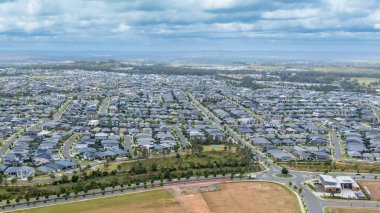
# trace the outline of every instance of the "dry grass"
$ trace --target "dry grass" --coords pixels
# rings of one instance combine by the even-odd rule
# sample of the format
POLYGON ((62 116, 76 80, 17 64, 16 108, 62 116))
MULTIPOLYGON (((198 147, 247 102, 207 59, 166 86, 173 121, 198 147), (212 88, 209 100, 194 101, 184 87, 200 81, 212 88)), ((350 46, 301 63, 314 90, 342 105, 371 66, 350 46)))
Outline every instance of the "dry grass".
POLYGON ((329 207, 327 211, 324 212, 333 213, 380 213, 380 209, 372 208, 362 208, 344 207, 329 207))
POLYGON ((85 201, 24 210, 18 212, 27 213, 65 213, 67 212, 90 213, 115 212, 126 213, 140 212, 145 213, 175 213, 179 212, 200 213, 223 213, 236 212, 243 213, 247 212, 264 213, 270 212, 293 213, 300 212, 300 208, 296 197, 283 186, 275 183, 261 182, 240 182, 238 183, 224 183, 220 184, 210 183, 204 183, 196 185, 180 186, 173 187, 167 190, 169 191, 161 190, 124 195, 106 198, 102 198, 85 201))
POLYGON ((182 210, 175 200, 167 191, 163 190, 156 190, 158 191, 145 192, 133 194, 103 198, 65 204, 30 209, 21 211, 16 211, 22 213, 65 213, 69 212, 76 213, 101 213, 105 212, 130 213, 136 212, 147 213, 173 213, 182 212, 182 210))
POLYGON ((203 196, 212 211, 216 213, 239 212, 246 212, 265 213, 270 212, 293 213, 301 211, 297 200, 294 194, 292 194, 282 186, 276 183, 260 182, 247 182, 245 183, 240 183, 222 184, 218 185, 221 191, 213 192, 207 192, 203 193, 203 196))
POLYGON ((358 183, 362 185, 368 191, 370 196, 370 200, 373 200, 378 201, 379 198, 380 200, 380 181, 358 181, 358 183))
POLYGON ((275 183, 261 182, 241 182, 239 183, 232 183, 214 184, 180 187, 176 187, 170 190, 172 194, 180 204, 185 212, 196 213, 225 213, 236 212, 243 213, 247 212, 264 213, 271 212, 291 213, 300 212, 300 208, 296 196, 280 185, 275 183))

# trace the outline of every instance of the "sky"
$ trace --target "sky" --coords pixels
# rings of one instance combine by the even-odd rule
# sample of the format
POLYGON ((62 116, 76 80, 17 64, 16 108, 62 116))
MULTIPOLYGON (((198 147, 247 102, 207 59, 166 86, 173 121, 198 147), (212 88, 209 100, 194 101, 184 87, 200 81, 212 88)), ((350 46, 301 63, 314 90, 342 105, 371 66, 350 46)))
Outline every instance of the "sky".
POLYGON ((121 51, 196 51, 215 50, 244 51, 260 50, 279 51, 330 51, 367 52, 380 50, 380 0, 222 0, 86 0, 0 0, 0 50, 78 50, 121 51))

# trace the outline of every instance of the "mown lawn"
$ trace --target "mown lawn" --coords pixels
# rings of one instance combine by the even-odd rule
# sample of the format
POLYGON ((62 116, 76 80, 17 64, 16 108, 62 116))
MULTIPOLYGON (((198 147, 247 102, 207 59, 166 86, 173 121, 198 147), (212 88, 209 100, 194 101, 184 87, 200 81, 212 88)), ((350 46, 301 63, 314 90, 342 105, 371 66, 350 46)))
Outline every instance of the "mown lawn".
POLYGON ((329 207, 325 209, 325 213, 380 213, 380 209, 374 208, 369 208, 351 207, 329 207))
POLYGON ((61 204, 45 207, 34 208, 25 210, 17 211, 19 213, 65 213, 70 212, 74 213, 81 212, 111 212, 112 210, 115 212, 142 212, 152 210, 155 212, 162 212, 175 210, 182 211, 179 205, 171 195, 167 191, 163 190, 155 190, 157 191, 143 192, 105 198, 101 198, 84 201, 76 202, 65 204, 61 204))
MULTIPOLYGON (((224 151, 225 146, 223 145, 205 145, 204 147, 203 145, 204 151, 224 151)), ((232 150, 234 150, 237 148, 233 147, 232 146, 232 150)))
POLYGON ((354 163, 356 162, 331 162, 333 163, 309 161, 307 162, 288 162, 280 163, 280 166, 286 167, 290 169, 297 170, 305 171, 322 172, 328 171, 329 172, 346 172, 367 173, 378 173, 380 172, 380 168, 378 164, 372 163, 360 162, 354 163))

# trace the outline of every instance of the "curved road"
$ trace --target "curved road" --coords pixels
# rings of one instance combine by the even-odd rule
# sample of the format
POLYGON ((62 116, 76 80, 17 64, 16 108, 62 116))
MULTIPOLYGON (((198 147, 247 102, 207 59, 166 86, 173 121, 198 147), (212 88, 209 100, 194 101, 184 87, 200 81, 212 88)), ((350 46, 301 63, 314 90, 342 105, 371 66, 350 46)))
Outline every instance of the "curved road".
POLYGON ((75 134, 70 137, 70 138, 66 140, 62 150, 62 154, 64 158, 68 160, 76 163, 78 161, 73 157, 71 156, 70 151, 71 147, 75 141, 79 136, 78 134, 75 134))
MULTIPOLYGON (((227 125, 223 125, 226 127, 226 131, 230 134, 235 141, 245 146, 250 148, 257 158, 266 165, 268 165, 268 169, 256 178, 259 180, 262 180, 280 182, 286 184, 290 181, 299 188, 302 188, 302 196, 310 213, 324 213, 324 207, 331 206, 340 206, 373 207, 378 207, 378 203, 371 201, 350 201, 344 200, 340 201, 332 200, 324 200, 318 197, 302 185, 302 182, 313 179, 321 173, 316 172, 298 171, 291 171, 291 175, 295 175, 291 178, 280 178, 275 175, 281 172, 281 168, 275 164, 270 160, 254 146, 243 138, 227 125)), ((205 116, 211 118, 219 128, 222 121, 218 118, 205 107, 201 104, 188 92, 187 93, 188 95, 197 109, 201 111, 205 116)), ((380 176, 380 174, 362 174, 368 179, 374 179, 374 176, 380 176)), ((335 175, 340 175, 355 176, 355 174, 351 173, 331 173, 335 175)), ((334 142, 339 142, 336 135, 332 135, 334 142)))

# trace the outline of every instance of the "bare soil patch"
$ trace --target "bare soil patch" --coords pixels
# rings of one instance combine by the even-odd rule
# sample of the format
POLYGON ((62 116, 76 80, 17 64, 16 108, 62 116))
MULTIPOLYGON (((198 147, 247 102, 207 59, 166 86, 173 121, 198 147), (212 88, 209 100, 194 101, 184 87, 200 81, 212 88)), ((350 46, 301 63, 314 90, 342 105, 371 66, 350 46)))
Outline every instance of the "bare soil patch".
POLYGON ((380 181, 358 181, 358 183, 364 187, 369 193, 370 196, 370 200, 375 200, 376 202, 379 198, 380 200, 380 181))
POLYGON ((185 212, 196 213, 225 213, 236 212, 243 213, 247 212, 263 213, 272 212, 291 213, 300 212, 299 204, 295 196, 282 186, 278 184, 265 182, 242 182, 238 183, 208 184, 174 187, 167 190, 174 196, 176 200, 181 206, 185 212))
POLYGON ((242 183, 219 184, 220 191, 214 192, 207 192, 203 193, 203 196, 212 211, 216 213, 239 212, 248 212, 263 213, 272 212, 291 213, 300 212, 300 208, 297 200, 294 194, 292 194, 282 186, 278 184, 265 182, 240 182, 242 183))
POLYGON ((202 192, 213 191, 215 191, 219 189, 213 184, 203 184, 201 185, 195 185, 183 186, 175 187, 167 190, 175 197, 175 198, 177 202, 178 202, 185 212, 192 213, 211 213, 211 209, 209 209, 208 205, 204 199, 202 195, 202 192))

